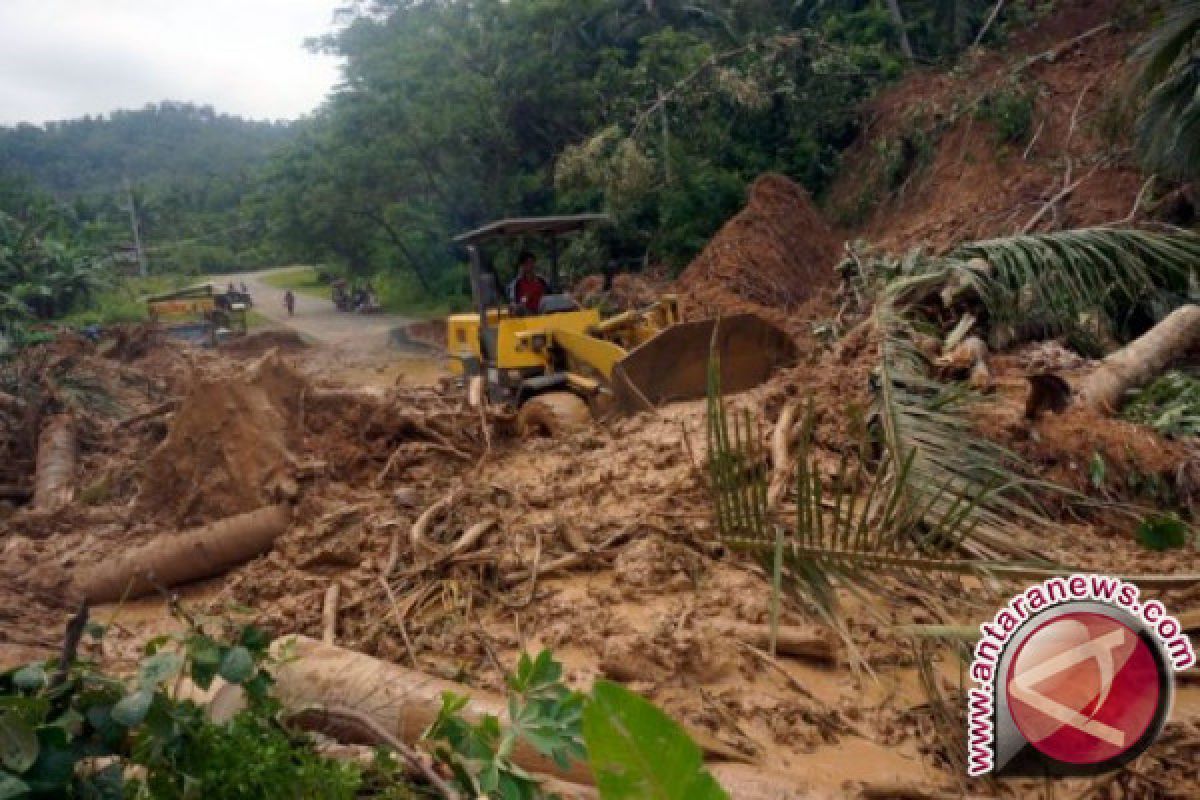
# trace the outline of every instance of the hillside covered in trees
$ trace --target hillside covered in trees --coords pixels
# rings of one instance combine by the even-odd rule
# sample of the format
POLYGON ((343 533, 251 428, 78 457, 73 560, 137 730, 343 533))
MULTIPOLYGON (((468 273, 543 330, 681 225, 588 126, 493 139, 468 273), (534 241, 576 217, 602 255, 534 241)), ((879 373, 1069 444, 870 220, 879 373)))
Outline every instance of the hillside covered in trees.
POLYGON ((274 263, 275 253, 265 243, 266 223, 247 200, 260 190, 262 172, 269 158, 295 138, 295 123, 252 121, 218 113, 209 107, 165 102, 137 110, 36 125, 0 126, 0 211, 22 218, 34 217, 59 231, 72 230, 74 241, 106 256, 128 250, 133 242, 128 207, 132 200, 152 268, 156 271, 195 271, 274 263))
POLYGON ((462 256, 447 245, 454 234, 500 216, 606 210, 617 223, 598 237, 576 240, 564 259, 568 269, 594 268, 608 255, 678 271, 744 202, 746 188, 760 174, 774 171, 798 182, 848 228, 873 218, 891 195, 908 190, 945 131, 966 119, 997 133, 987 158, 1019 148, 1029 160, 1051 87, 1017 82, 1020 64, 983 90, 947 97, 909 93, 889 136, 877 137, 881 109, 871 105, 885 87, 969 73, 984 53, 1002 56, 1021 33, 1079 6, 1122 51, 1109 57, 1144 66, 1145 83, 1135 86, 1129 70, 1089 94, 1102 97, 1109 153, 1137 173, 1132 133, 1141 130, 1142 162, 1165 181, 1188 179, 1195 107, 1194 4, 1128 0, 1103 4, 1000 2, 989 0, 834 0, 677 3, 618 0, 358 0, 340 11, 334 30, 308 44, 343 60, 343 80, 311 116, 289 124, 249 121, 174 102, 96 118, 0 130, 0 180, 17 180, 48 194, 88 241, 110 251, 129 247, 127 177, 152 269, 196 271, 307 261, 357 275, 381 276, 392 297, 415 302, 458 295, 463 291, 462 256), (1137 49, 1149 29, 1157 31, 1151 50, 1137 49))

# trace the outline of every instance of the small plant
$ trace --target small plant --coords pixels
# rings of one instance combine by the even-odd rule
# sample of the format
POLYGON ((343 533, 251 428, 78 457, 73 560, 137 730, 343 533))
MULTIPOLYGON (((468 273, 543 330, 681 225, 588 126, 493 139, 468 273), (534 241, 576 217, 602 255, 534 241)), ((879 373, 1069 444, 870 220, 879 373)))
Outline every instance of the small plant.
POLYGON ((1032 127, 1035 93, 1013 86, 1008 88, 998 89, 984 96, 980 101, 975 112, 976 118, 991 124, 994 130, 997 144, 1018 144, 1026 142, 1031 132, 1032 127))
POLYGON ((1148 386, 1138 391, 1123 409, 1122 416, 1127 420, 1151 427, 1163 435, 1173 437, 1200 436, 1200 377, 1188 372, 1172 371, 1161 376, 1148 386))
POLYGON ((1172 513, 1149 515, 1140 522, 1135 535, 1139 544, 1149 550, 1162 551, 1181 548, 1186 545, 1189 537, 1189 532, 1185 523, 1172 513))
MULTIPOLYGON (((272 680, 266 668, 269 638, 253 626, 234 630, 229 637, 212 636, 191 619, 185 632, 150 641, 133 680, 123 680, 104 673, 94 664, 71 656, 64 662, 35 663, 0 675, 0 798, 51 797, 120 798, 353 798, 360 782, 360 769, 319 757, 306 739, 297 739, 276 722, 278 703, 270 695, 272 680), (175 696, 174 689, 184 677, 203 690, 218 677, 243 688, 248 706, 225 725, 212 722, 201 705, 175 696), (138 777, 127 779, 126 768, 136 766, 138 777)), ((78 643, 82 636, 102 637, 104 627, 87 624, 83 611, 73 620, 67 643, 78 643)))
POLYGON ((587 745, 589 758, 603 800, 727 800, 728 795, 704 767, 701 751, 681 727, 650 702, 617 684, 599 680, 594 687, 583 714, 583 735, 587 745))
POLYGON ((518 741, 524 741, 562 767, 585 756, 580 725, 585 696, 567 689, 561 682, 562 668, 545 649, 534 659, 522 654, 515 674, 507 679, 509 691, 508 709, 510 724, 506 729, 495 715, 485 715, 477 722, 468 721, 462 715, 469 698, 448 693, 443 695, 443 707, 423 738, 435 743, 435 756, 450 769, 458 786, 473 797, 488 796, 527 800, 542 796, 539 782, 511 761, 511 754, 518 741))
POLYGON ((451 771, 454 784, 471 797, 538 800, 547 796, 540 782, 512 762, 511 755, 518 741, 527 743, 565 770, 573 761, 588 760, 602 800, 724 800, 728 797, 704 767, 701 751, 682 728, 649 701, 616 684, 599 680, 589 695, 569 690, 562 682, 562 667, 547 650, 532 658, 523 653, 514 675, 508 677, 508 726, 492 714, 471 722, 463 716, 468 698, 445 693, 441 711, 423 737, 434 744, 434 756, 451 771))

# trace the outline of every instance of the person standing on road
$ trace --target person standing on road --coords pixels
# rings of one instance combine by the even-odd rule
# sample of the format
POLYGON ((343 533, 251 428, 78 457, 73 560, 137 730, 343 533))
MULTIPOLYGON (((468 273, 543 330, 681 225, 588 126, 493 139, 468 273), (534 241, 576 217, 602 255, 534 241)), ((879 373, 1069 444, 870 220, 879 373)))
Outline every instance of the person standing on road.
POLYGON ((289 316, 290 317, 294 315, 295 297, 292 291, 289 289, 285 291, 283 302, 289 316))

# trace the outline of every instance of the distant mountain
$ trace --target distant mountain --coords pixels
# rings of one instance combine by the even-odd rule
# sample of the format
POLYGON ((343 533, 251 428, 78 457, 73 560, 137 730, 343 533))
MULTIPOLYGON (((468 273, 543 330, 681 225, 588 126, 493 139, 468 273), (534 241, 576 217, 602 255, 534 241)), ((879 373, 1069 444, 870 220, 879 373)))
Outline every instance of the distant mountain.
POLYGON ((134 111, 116 111, 106 115, 36 125, 22 124, 15 127, 0 127, 0 173, 24 176, 58 196, 117 190, 124 178, 140 184, 158 184, 237 175, 261 166, 280 146, 292 140, 298 129, 297 123, 256 121, 215 112, 211 107, 181 103, 165 102, 134 111))

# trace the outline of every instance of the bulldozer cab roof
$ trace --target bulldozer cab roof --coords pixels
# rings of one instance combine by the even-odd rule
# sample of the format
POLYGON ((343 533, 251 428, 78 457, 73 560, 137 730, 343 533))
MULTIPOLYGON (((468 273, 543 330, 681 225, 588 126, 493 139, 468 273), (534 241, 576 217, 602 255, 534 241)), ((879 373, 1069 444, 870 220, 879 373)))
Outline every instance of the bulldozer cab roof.
POLYGON ((606 214, 585 214, 554 216, 514 218, 499 220, 455 237, 452 241, 457 244, 477 244, 494 239, 528 235, 541 235, 556 236, 576 232, 592 225, 610 222, 610 217, 606 214))

